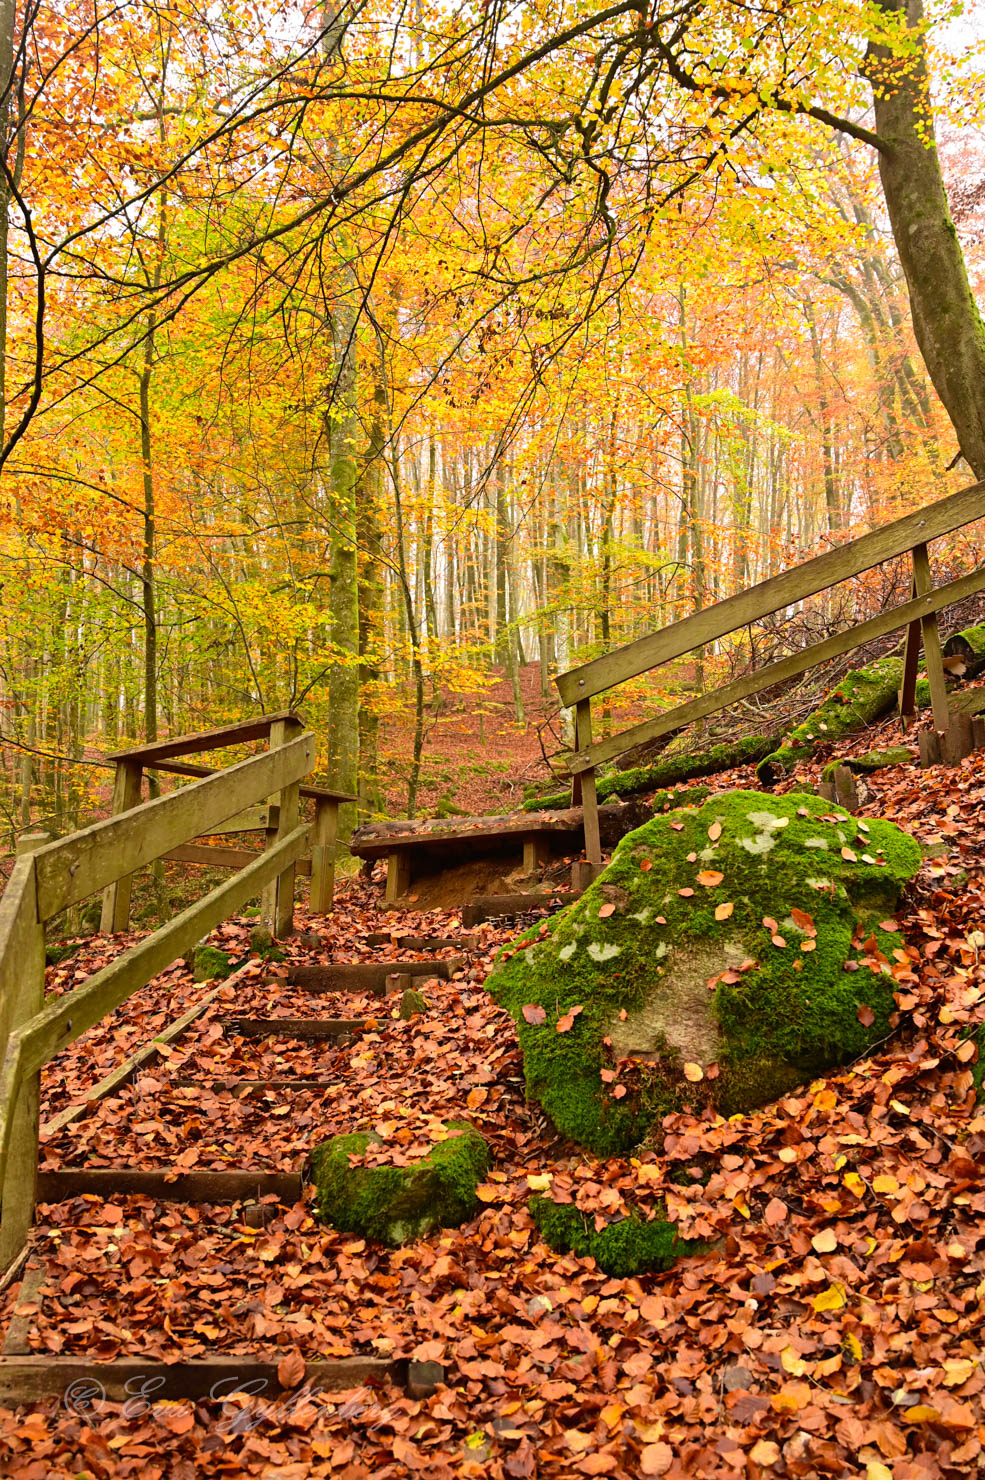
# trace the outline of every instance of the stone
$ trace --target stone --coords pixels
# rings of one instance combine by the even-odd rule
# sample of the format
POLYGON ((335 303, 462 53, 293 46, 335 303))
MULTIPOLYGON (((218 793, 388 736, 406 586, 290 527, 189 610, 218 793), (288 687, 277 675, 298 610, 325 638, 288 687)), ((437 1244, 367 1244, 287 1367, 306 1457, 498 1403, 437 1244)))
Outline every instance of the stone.
POLYGON ((228 954, 212 946, 205 945, 195 948, 192 963, 193 980, 198 982, 221 979, 228 975, 232 967, 232 961, 228 954))
POLYGON ((674 1111, 711 1109, 728 1116, 778 1098, 826 1069, 858 1057, 889 1032, 894 1003, 893 952, 903 944, 892 917, 904 884, 921 867, 921 847, 891 822, 859 819, 820 797, 735 791, 657 817, 621 841, 608 867, 577 902, 545 922, 538 922, 500 953, 487 987, 517 1022, 528 1097, 541 1105, 562 1134, 601 1155, 624 1153, 649 1135, 658 1141, 662 1117, 674 1111))
POLYGON ((408 1021, 414 1016, 427 1011, 429 1006, 428 999, 421 993, 413 989, 405 989, 402 994, 399 1011, 400 1020, 408 1021))
POLYGON ((251 951, 257 954, 264 955, 274 948, 274 938, 270 930, 261 925, 253 927, 249 938, 251 951))
POLYGON ((358 1234, 394 1248, 413 1242, 443 1227, 457 1227, 475 1215, 481 1205, 475 1190, 487 1174, 490 1158, 485 1140, 469 1125, 462 1122, 445 1122, 446 1136, 436 1141, 425 1156, 407 1164, 359 1164, 369 1147, 385 1144, 374 1131, 338 1135, 316 1147, 310 1161, 318 1216, 340 1231, 358 1234))

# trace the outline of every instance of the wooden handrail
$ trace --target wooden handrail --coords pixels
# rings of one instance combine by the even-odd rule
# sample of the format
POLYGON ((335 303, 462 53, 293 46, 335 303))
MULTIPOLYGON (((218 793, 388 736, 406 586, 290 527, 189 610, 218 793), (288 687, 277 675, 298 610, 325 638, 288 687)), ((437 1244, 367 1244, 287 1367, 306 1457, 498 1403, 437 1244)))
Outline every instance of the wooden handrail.
MULTIPOLYGON (((192 777, 203 777, 216 774, 215 768, 191 762, 167 761, 163 762, 157 761, 152 764, 147 765, 145 769, 163 773, 192 777)), ((342 792, 316 784, 300 784, 299 795, 309 799, 333 801, 340 803, 356 803, 359 799, 357 795, 342 792)), ((122 758, 127 759, 131 758, 130 752, 122 753, 122 758)))
MULTIPOLYGON (((0 1157, 0 1274, 10 1267, 23 1245, 33 1220, 38 1157, 39 1069, 64 1047, 118 1006, 249 899, 262 890, 262 915, 276 936, 288 933, 293 923, 294 866, 308 843, 311 829, 297 818, 298 785, 314 761, 314 738, 293 715, 270 721, 271 749, 164 796, 117 811, 117 815, 18 858, 0 904, 0 1157), (166 852, 264 800, 277 791, 276 827, 267 826, 267 847, 228 880, 93 975, 72 992, 44 1001, 44 922, 69 905, 117 881, 166 852)), ((321 801, 321 851, 313 849, 313 862, 325 877, 332 842, 325 812, 338 809, 336 801, 321 801)), ((128 759, 119 764, 130 793, 141 767, 128 759)))
POLYGON ((558 676, 555 680, 562 703, 567 706, 583 701, 814 594, 985 516, 985 483, 981 482, 788 570, 701 611, 558 676))
POLYGON ((169 738, 111 754, 107 758, 114 762, 127 760, 139 762, 144 766, 152 766, 159 761, 186 754, 195 754, 255 740, 268 738, 274 725, 289 720, 303 726, 302 717, 294 711, 286 710, 260 716, 207 731, 169 738))
POLYGON ((851 650, 985 589, 985 569, 985 565, 970 574, 813 645, 743 676, 709 693, 664 712, 658 716, 580 750, 568 757, 569 770, 577 775, 616 757, 636 745, 679 730, 687 725, 826 662, 851 650))
POLYGON ((100 822, 40 849, 36 855, 39 911, 43 921, 159 857, 170 848, 216 829, 222 821, 307 773, 314 761, 314 736, 309 732, 277 749, 260 754, 220 772, 100 822), (140 827, 133 824, 139 814, 140 827))

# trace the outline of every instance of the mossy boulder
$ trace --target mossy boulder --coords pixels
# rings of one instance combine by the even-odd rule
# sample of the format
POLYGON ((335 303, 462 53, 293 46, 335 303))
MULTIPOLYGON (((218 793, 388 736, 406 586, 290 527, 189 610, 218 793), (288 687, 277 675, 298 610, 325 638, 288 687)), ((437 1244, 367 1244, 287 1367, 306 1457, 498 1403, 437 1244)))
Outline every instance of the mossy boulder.
POLYGON ((232 970, 232 960, 226 952, 214 947, 206 945, 197 947, 193 955, 192 963, 193 981, 200 982, 225 978, 232 970))
POLYGON ((337 1229, 365 1236, 392 1247, 413 1242, 442 1227, 457 1227, 475 1215, 481 1205, 475 1191, 489 1170, 489 1153, 485 1140, 467 1123, 447 1122, 448 1136, 437 1141, 425 1156, 408 1164, 359 1164, 370 1147, 384 1144, 379 1136, 370 1131, 339 1135, 315 1148, 310 1161, 318 1215, 337 1229))
POLYGON ((582 1213, 573 1203, 558 1203, 545 1195, 530 1199, 530 1211, 534 1222, 546 1243, 558 1253, 574 1253, 578 1258, 592 1257, 603 1272, 617 1278, 626 1278, 649 1272, 660 1272, 670 1268, 678 1258, 707 1251, 707 1244, 678 1238, 675 1223, 667 1219, 665 1211, 659 1208, 651 1218, 641 1214, 615 1219, 597 1231, 593 1215, 582 1213))
POLYGON ((667 1112, 706 1104, 727 1115, 773 1100, 825 1069, 861 1054, 888 1031, 894 1007, 893 952, 903 944, 890 919, 904 884, 922 864, 919 844, 890 822, 858 819, 820 797, 735 791, 659 816, 621 840, 608 867, 575 904, 527 931, 501 952, 487 986, 518 1023, 528 1096, 540 1103, 563 1134, 601 1155, 620 1153, 639 1143, 667 1112))

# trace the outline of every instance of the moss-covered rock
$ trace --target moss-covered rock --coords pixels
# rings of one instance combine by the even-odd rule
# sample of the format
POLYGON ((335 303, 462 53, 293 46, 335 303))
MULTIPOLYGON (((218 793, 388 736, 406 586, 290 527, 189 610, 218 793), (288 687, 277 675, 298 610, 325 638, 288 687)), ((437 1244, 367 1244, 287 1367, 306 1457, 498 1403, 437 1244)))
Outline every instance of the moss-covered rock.
POLYGON ((360 1162, 370 1145, 384 1144, 374 1132, 360 1132, 337 1136, 317 1147, 311 1155, 311 1168, 317 1211, 322 1218, 340 1231, 356 1233, 393 1247, 412 1242, 442 1227, 457 1227, 473 1216, 481 1207, 475 1191, 488 1172, 489 1154, 485 1141, 470 1125, 459 1122, 447 1122, 448 1137, 437 1141, 426 1156, 408 1165, 365 1165, 360 1162))
POLYGON ((420 992, 412 988, 408 988, 403 991, 401 998, 399 1013, 400 1020, 408 1021, 414 1017, 427 1011, 430 1005, 428 999, 420 992))
MULTIPOLYGON (((774 749, 777 743, 777 734, 766 736, 747 736, 700 751, 685 751, 636 768, 597 776, 597 795, 600 802, 616 797, 623 797, 661 788, 675 788, 690 779, 713 775, 740 765, 752 764, 774 749)), ((533 811, 562 807, 570 805, 570 794, 566 791, 526 799, 522 810, 533 811)))
POLYGON ((214 947, 206 945, 197 947, 194 952, 192 962, 193 980, 199 982, 225 978, 232 970, 232 961, 228 954, 214 947))
POLYGON ((719 792, 700 807, 660 815, 621 841, 608 867, 574 905, 529 930, 500 954, 488 988, 517 1021, 528 1095, 541 1103, 561 1132, 602 1155, 629 1150, 669 1111, 709 1103, 726 1115, 769 1101, 826 1068, 859 1055, 888 1030, 893 1003, 892 952, 903 944, 897 931, 882 928, 922 858, 918 844, 890 822, 860 820, 818 797, 719 792))
POLYGON ((530 1213, 545 1242, 558 1253, 574 1253, 578 1258, 592 1257, 603 1272, 618 1278, 632 1277, 642 1273, 663 1271, 671 1267, 677 1258, 707 1251, 707 1244, 678 1238, 675 1224, 659 1209, 653 1217, 635 1216, 613 1220, 600 1230, 596 1230, 593 1217, 585 1214, 572 1204, 557 1203, 548 1197, 531 1198, 530 1213))
POLYGON ((816 744, 835 741, 866 727, 893 707, 902 682, 903 670, 902 658, 886 657, 859 669, 851 670, 827 696, 821 706, 785 736, 781 746, 764 757, 756 767, 757 778, 764 784, 770 784, 789 774, 801 762, 810 758, 816 744))
POLYGON ((45 952, 45 961, 47 966, 58 965, 81 949, 81 941, 61 942, 47 945, 45 952))

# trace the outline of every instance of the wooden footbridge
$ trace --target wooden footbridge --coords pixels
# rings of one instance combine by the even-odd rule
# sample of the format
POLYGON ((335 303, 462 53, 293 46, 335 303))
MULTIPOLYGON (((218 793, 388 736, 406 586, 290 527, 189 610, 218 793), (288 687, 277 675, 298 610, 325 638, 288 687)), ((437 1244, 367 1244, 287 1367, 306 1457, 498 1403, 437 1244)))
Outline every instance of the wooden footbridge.
MULTIPOLYGON (((262 1220, 264 1195, 295 1202, 301 1195, 301 1173, 65 1167, 38 1178, 41 1070, 64 1048, 101 1021, 253 897, 262 897, 261 916, 275 937, 292 932, 295 875, 308 867, 314 912, 331 910, 338 807, 352 798, 308 783, 316 742, 294 713, 281 713, 206 733, 162 742, 118 754, 112 817, 63 839, 28 838, 0 901, 0 1213, 0 1284, 26 1271, 20 1296, 29 1314, 12 1322, 0 1360, 0 1398, 9 1403, 60 1392, 80 1376, 97 1376, 107 1396, 122 1397, 152 1371, 158 1397, 198 1396, 226 1378, 277 1377, 274 1361, 102 1362, 30 1354, 30 1302, 46 1272, 29 1259, 36 1200, 143 1193, 189 1203, 248 1199, 254 1216, 262 1220), (104 930, 127 929, 134 872, 164 857, 231 868, 230 878, 66 993, 45 996, 45 924, 67 908, 102 892, 104 930), (186 757, 265 739, 266 751, 213 771, 186 757), (142 778, 153 771, 189 777, 189 784, 153 799, 141 800, 142 778), (263 846, 252 849, 207 841, 225 833, 252 833, 263 846), (302 802, 314 812, 311 823, 301 820, 302 802)), ((985 587, 985 566, 935 589, 931 582, 927 543, 985 516, 985 485, 974 486, 557 678, 561 702, 575 707, 577 746, 569 758, 573 810, 476 827, 378 828, 352 849, 368 860, 387 857, 390 899, 397 903, 422 852, 515 847, 531 869, 544 863, 551 849, 586 852, 575 883, 584 883, 602 864, 602 833, 595 781, 596 768, 643 741, 668 734, 901 627, 908 630, 900 708, 912 715, 920 647, 930 683, 934 728, 922 743, 923 760, 956 759, 976 740, 972 717, 985 707, 985 691, 976 690, 953 706, 947 692, 936 613, 985 587), (904 553, 912 560, 912 596, 897 607, 609 738, 593 740, 591 701, 616 686, 904 553)), ((296 973, 293 985, 316 997, 325 990, 399 991, 416 977, 454 974, 472 942, 459 935, 437 941, 409 939, 410 959, 315 964, 296 973)), ((246 1039, 271 1036, 333 1041, 366 1031, 367 1016, 282 1018, 242 1012, 225 1017, 220 1031, 246 1039)), ((92 1089, 85 1104, 69 1106, 44 1127, 47 1136, 71 1124, 194 1026, 222 988, 213 990, 92 1089)), ((322 1388, 345 1388, 375 1376, 390 1376, 423 1393, 442 1377, 432 1364, 359 1356, 309 1365, 309 1374, 322 1388)))

